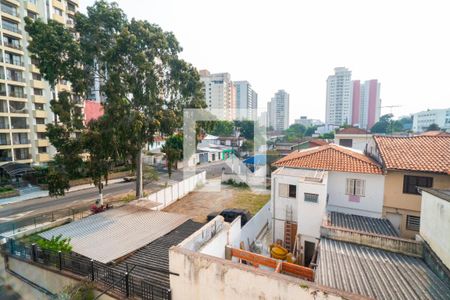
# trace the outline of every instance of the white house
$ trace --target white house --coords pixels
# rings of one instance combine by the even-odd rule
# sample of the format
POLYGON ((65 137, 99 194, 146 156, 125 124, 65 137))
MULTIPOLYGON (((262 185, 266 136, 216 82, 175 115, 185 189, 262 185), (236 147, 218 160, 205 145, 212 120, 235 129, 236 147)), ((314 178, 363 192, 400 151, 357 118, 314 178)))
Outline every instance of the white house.
POLYGON ((320 227, 329 210, 345 213, 378 218, 382 217, 384 188, 384 177, 381 166, 361 152, 333 144, 329 144, 292 153, 274 163, 278 169, 272 173, 272 199, 273 241, 281 240, 286 248, 304 257, 312 254, 320 236, 320 227))
POLYGON ((373 139, 372 134, 367 131, 363 129, 357 128, 345 128, 336 132, 335 137, 335 143, 344 147, 348 147, 362 151, 364 151, 369 143, 370 144, 373 139))

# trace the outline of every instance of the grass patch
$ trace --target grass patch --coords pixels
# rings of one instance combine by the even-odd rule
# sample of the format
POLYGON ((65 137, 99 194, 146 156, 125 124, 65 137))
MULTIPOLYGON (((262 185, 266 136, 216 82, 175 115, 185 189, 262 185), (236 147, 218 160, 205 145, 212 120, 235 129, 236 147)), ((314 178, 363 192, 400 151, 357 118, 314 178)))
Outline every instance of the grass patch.
POLYGON ((247 183, 243 182, 239 182, 239 183, 232 179, 229 179, 229 180, 222 182, 222 184, 229 185, 230 185, 237 188, 248 189, 249 187, 247 183))
POLYGON ((230 203, 230 207, 235 208, 247 209, 252 215, 256 214, 270 199, 270 194, 259 194, 247 190, 237 189, 233 192, 235 194, 233 199, 230 203))

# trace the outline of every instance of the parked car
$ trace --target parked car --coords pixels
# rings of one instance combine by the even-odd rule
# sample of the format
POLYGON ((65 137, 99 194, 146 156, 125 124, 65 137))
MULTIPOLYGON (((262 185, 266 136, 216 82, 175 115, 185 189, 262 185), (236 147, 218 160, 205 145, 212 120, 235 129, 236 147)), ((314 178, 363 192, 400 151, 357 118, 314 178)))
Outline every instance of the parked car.
POLYGON ((225 221, 230 223, 239 216, 241 216, 241 226, 243 226, 249 221, 252 216, 251 216, 250 212, 244 209, 226 209, 220 212, 215 212, 208 214, 207 219, 209 222, 213 219, 218 215, 219 215, 223 216, 225 221))

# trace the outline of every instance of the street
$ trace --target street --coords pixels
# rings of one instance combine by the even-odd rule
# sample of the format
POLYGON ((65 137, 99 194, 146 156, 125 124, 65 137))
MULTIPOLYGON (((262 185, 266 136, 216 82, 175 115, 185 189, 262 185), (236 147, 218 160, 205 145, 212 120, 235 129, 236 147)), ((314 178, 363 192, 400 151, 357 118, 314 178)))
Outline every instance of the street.
MULTIPOLYGON (((48 197, 37 198, 9 204, 4 205, 0 209, 0 223, 9 221, 23 217, 34 215, 65 208, 74 208, 86 206, 90 203, 94 203, 98 196, 98 191, 95 187, 72 192, 67 192, 65 196, 56 198, 48 197)), ((174 170, 170 179, 168 177, 167 171, 163 169, 158 169, 159 177, 157 181, 145 184, 143 189, 147 192, 155 191, 161 188, 167 183, 169 184, 174 181, 181 181, 183 178, 183 170, 174 170)), ((104 197, 106 200, 110 197, 134 193, 135 189, 135 182, 120 182, 118 183, 110 184, 104 188, 104 197)), ((228 168, 224 162, 217 162, 203 165, 197 167, 197 171, 207 170, 207 178, 212 178, 220 176, 223 167, 228 168)))

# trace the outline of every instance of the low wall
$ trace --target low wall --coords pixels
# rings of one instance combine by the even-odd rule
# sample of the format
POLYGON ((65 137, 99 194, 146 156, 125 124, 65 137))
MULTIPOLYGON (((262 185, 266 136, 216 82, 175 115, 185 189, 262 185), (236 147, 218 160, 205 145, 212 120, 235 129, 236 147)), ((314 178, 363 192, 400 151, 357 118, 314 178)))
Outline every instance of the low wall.
MULTIPOLYGON (((73 277, 65 276, 60 274, 20 260, 8 256, 8 266, 11 271, 17 274, 36 285, 54 294, 60 293, 65 287, 73 285, 79 283, 80 280, 73 277)), ((104 294, 99 299, 105 300, 116 299, 108 295, 104 294)), ((35 289, 32 289, 35 296, 43 294, 35 289)), ((95 291, 96 296, 101 292, 95 291)), ((38 299, 45 299, 43 298, 35 298, 38 299)))
POLYGON ((321 236, 327 238, 340 241, 349 242, 381 249, 404 254, 422 258, 423 254, 423 243, 417 241, 381 235, 355 231, 342 228, 333 227, 325 225, 321 225, 321 236))
POLYGON ((258 186, 265 187, 267 182, 265 181, 267 181, 266 177, 256 176, 252 174, 247 174, 249 175, 243 174, 232 174, 224 173, 222 176, 222 181, 225 182, 231 179, 238 183, 244 182, 250 186, 258 186))
POLYGON ((295 300, 302 299, 328 300, 345 299, 366 299, 359 296, 321 286, 298 278, 260 269, 199 253, 177 246, 169 250, 169 270, 180 275, 170 275, 170 284, 172 291, 172 297, 176 300, 181 299, 185 300, 196 299, 244 299, 248 300, 273 299, 295 300))
POLYGON ((151 194, 144 199, 146 199, 161 204, 153 209, 157 210, 161 210, 173 203, 179 199, 182 198, 192 191, 199 185, 205 184, 206 180, 206 171, 203 171, 184 180, 174 184, 168 187, 157 192, 151 194))
POLYGON ((249 222, 248 222, 242 227, 240 235, 240 239, 245 245, 245 249, 249 249, 251 244, 257 239, 269 223, 271 219, 271 211, 270 213, 271 202, 269 201, 259 210, 257 214, 252 217, 249 222))

